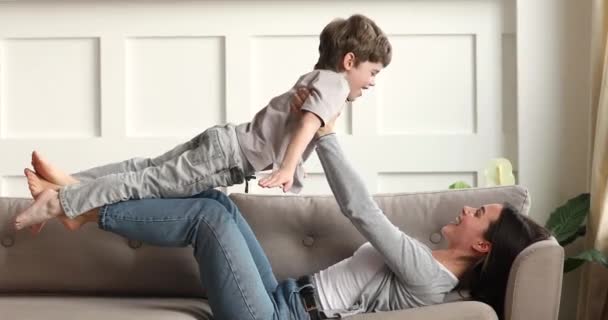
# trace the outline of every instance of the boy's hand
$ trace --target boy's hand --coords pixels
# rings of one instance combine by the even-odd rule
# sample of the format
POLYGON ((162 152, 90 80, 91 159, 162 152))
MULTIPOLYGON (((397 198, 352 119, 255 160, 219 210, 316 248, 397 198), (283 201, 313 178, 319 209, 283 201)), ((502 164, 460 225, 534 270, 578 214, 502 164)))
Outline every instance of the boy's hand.
POLYGON ((308 88, 304 87, 301 87, 297 88, 296 92, 292 97, 292 98, 290 102, 290 108, 291 112, 299 112, 301 109, 305 101, 309 96, 310 95, 310 91, 308 88))
POLYGON ((282 187, 283 192, 287 192, 292 188, 293 182, 294 170, 290 170, 282 168, 275 171, 269 176, 260 180, 258 184, 263 188, 267 188, 282 187))

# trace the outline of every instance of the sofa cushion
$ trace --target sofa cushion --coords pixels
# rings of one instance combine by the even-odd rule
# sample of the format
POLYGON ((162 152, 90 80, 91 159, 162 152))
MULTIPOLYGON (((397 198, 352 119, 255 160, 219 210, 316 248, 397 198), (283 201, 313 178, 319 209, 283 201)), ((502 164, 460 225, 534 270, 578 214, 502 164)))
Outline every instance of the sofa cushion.
POLYGON ((434 319, 449 320, 498 320, 497 315, 489 305, 483 303, 471 301, 466 302, 448 303, 438 305, 415 308, 404 310, 387 312, 364 314, 356 315, 347 319, 351 320, 430 320, 434 319))
POLYGON ((102 295, 107 294, 148 296, 155 295, 189 297, 203 297, 198 274, 198 268, 193 258, 191 248, 161 248, 130 241, 112 233, 102 231, 94 224, 89 224, 77 232, 67 232, 58 221, 50 221, 39 235, 34 237, 27 231, 15 232, 13 227, 14 216, 28 206, 32 200, 15 198, 0 198, 0 293, 53 293, 102 295))
MULTIPOLYGON (((2 319, 34 319, 57 320, 79 320, 83 319, 92 320, 134 320, 138 319, 155 320, 213 320, 210 308, 206 300, 196 299, 158 298, 140 298, 114 297, 110 298, 61 296, 51 297, 30 296, 26 297, 4 296, 0 300, 0 310, 2 310, 2 319)), ((497 320, 496 315, 488 305, 477 302, 458 302, 406 310, 358 315, 347 318, 353 320, 426 320, 431 319, 454 320, 468 319, 473 320, 497 320)))
MULTIPOLYGON (((333 196, 297 196, 237 194, 229 195, 241 210, 264 248, 279 279, 309 274, 327 267, 350 256, 365 240, 350 222, 341 213, 333 196)), ((439 230, 449 222, 454 220, 464 206, 480 206, 484 204, 509 202, 527 216, 530 203, 527 190, 519 186, 453 190, 447 191, 383 194, 374 195, 374 198, 388 218, 401 229, 433 249, 446 244, 439 230)))
POLYGON ((3 296, 0 300, 1 319, 34 319, 57 320, 80 320, 84 319, 91 320, 137 320, 141 319, 152 320, 203 320, 212 319, 210 308, 205 300, 197 299, 155 298, 137 298, 115 297, 110 298, 88 297, 49 297, 31 296, 27 297, 3 296))
MULTIPOLYGON (((162 248, 131 242, 114 234, 101 231, 93 223, 76 232, 67 232, 54 220, 35 238, 27 231, 15 233, 12 227, 15 215, 31 203, 29 199, 0 198, 0 293, 40 293, 137 295, 158 296, 202 297, 197 267, 190 248, 162 248)), ((281 279, 316 272, 350 255, 365 240, 339 211, 333 196, 272 196, 232 194, 231 198, 235 201, 254 230, 270 259, 277 277, 281 279)), ((517 186, 466 190, 376 195, 376 199, 388 217, 402 229, 434 248, 444 243, 438 231, 442 226, 454 219, 463 205, 479 206, 485 203, 508 201, 526 213, 529 204, 526 190, 517 186)))

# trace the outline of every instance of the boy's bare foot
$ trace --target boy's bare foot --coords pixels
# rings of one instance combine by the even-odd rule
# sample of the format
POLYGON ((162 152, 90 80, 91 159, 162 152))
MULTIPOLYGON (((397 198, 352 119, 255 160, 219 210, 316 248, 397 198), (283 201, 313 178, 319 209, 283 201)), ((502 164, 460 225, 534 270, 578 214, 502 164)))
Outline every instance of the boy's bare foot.
POLYGON ((27 168, 23 171, 27 179, 28 187, 33 198, 36 199, 40 193, 47 189, 55 190, 55 191, 59 190, 60 186, 49 182, 43 178, 35 172, 27 168))
POLYGON ((40 233, 44 226, 45 226, 46 222, 42 222, 42 223, 35 224, 29 227, 30 231, 33 234, 31 235, 36 235, 40 233))
MULTIPOLYGON (((28 180, 28 185, 32 194, 35 199, 46 189, 58 191, 61 186, 78 183, 79 181, 55 167, 36 151, 32 152, 32 159, 31 163, 36 172, 28 169, 25 170, 25 174, 28 180)), ((32 234, 37 235, 43 228, 47 220, 57 217, 66 229, 73 231, 78 229, 83 225, 89 222, 97 221, 97 216, 96 212, 91 211, 72 219, 68 218, 61 209, 61 214, 57 215, 52 210, 45 213, 41 213, 42 211, 38 210, 38 218, 42 219, 42 216, 46 216, 43 222, 33 224, 29 227, 32 234)), ((36 202, 31 208, 30 214, 26 215, 29 209, 19 215, 15 224, 16 228, 20 229, 21 222, 30 221, 34 213, 33 208, 36 202)))
POLYGON ((68 218, 65 214, 57 217, 67 230, 73 231, 77 230, 85 224, 89 222, 97 221, 97 214, 90 212, 77 216, 72 219, 68 218))
MULTIPOLYGON (((64 214, 57 216, 57 219, 63 224, 65 228, 71 231, 75 231, 81 228, 85 224, 91 222, 97 222, 98 218, 97 214, 93 212, 89 212, 78 216, 72 219, 69 218, 64 214)), ((45 225, 46 221, 41 223, 35 224, 29 227, 30 231, 34 235, 39 234, 45 225)))
POLYGON ((67 174, 54 166, 43 157, 36 151, 33 151, 31 163, 36 172, 43 178, 48 181, 57 185, 61 186, 73 184, 78 183, 78 181, 68 174, 67 174))
MULTIPOLYGON (((28 186, 32 197, 36 199, 39 194, 46 189, 58 190, 63 183, 75 183, 79 182, 70 176, 65 174, 46 161, 38 152, 34 151, 32 154, 32 166, 35 168, 36 172, 29 169, 25 169, 25 175, 28 181, 28 186), (56 183, 48 181, 50 179, 56 183)), ((46 222, 47 221, 35 224, 29 227, 32 234, 35 235, 39 234, 43 228, 46 222)), ((64 223, 69 230, 76 230, 69 227, 64 223)))
MULTIPOLYGON (((27 178, 29 190, 33 198, 37 198, 40 193, 46 189, 58 190, 59 186, 50 183, 43 179, 30 169, 25 169, 24 173, 27 178)), ((35 224, 30 227, 30 232, 34 235, 39 234, 43 228, 45 224, 45 222, 35 224)))
POLYGON ((46 189, 39 194, 33 204, 29 208, 17 215, 15 222, 15 228, 19 230, 38 224, 43 223, 53 218, 64 214, 62 207, 61 207, 57 191, 50 189, 46 189))

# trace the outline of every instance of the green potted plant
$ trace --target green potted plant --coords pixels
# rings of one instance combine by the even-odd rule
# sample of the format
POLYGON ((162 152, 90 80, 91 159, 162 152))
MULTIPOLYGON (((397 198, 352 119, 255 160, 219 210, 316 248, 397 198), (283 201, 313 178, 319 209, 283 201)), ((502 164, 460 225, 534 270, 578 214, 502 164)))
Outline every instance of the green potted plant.
MULTIPOLYGON (((579 237, 584 236, 586 232, 586 221, 590 211, 590 193, 583 193, 570 199, 564 204, 555 209, 551 214, 545 225, 545 227, 551 231, 561 246, 565 246, 573 242, 579 237)), ((587 261, 596 262, 608 268, 608 259, 603 253, 595 249, 589 249, 571 257, 567 257, 564 263, 564 274, 577 268, 587 261)))

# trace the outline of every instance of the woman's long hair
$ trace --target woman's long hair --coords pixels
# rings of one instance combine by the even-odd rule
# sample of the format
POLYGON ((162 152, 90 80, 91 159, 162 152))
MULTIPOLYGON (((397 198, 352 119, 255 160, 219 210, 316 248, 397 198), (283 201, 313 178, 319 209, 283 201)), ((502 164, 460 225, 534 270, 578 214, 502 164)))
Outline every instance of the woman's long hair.
POLYGON ((520 252, 533 243, 550 237, 550 232, 529 218, 521 214, 511 204, 505 203, 498 219, 490 225, 484 236, 491 244, 491 250, 468 274, 465 286, 469 288, 472 299, 486 303, 492 307, 500 319, 504 319, 504 306, 506 290, 509 275, 513 262, 520 252))

